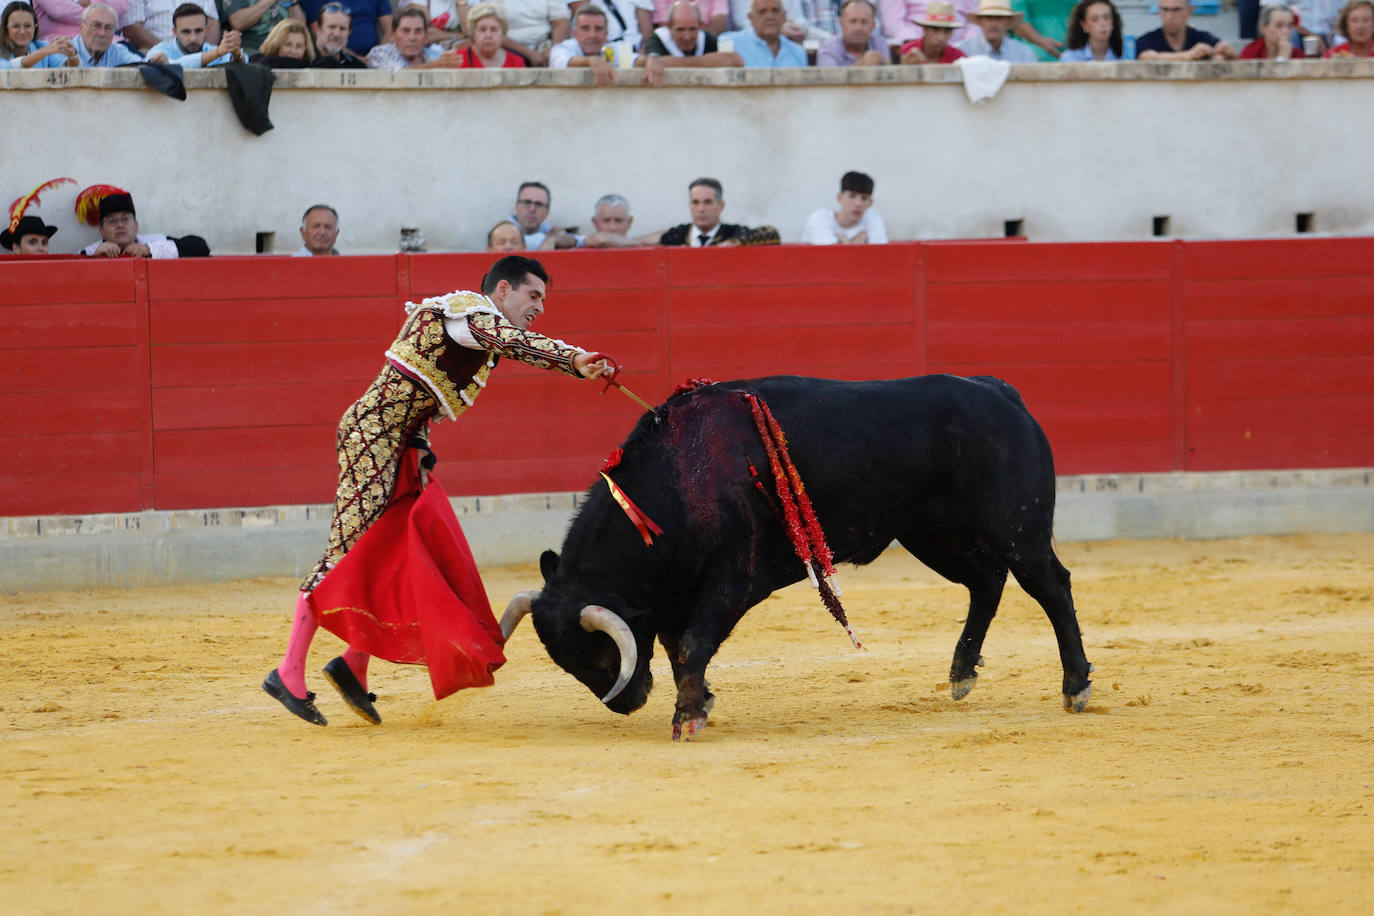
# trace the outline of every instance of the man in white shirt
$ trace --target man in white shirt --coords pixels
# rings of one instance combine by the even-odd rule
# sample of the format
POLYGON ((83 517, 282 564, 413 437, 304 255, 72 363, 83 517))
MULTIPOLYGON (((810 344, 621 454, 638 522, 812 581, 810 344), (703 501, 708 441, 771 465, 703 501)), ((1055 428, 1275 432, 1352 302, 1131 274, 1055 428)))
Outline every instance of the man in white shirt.
POLYGON ((980 0, 978 11, 968 16, 981 32, 956 44, 957 49, 969 56, 984 56, 1011 63, 1034 63, 1038 60, 1031 45, 1007 34, 1022 21, 1022 14, 1009 8, 1007 0, 980 0))
POLYGON ((175 243, 165 235, 140 234, 131 195, 121 193, 108 195, 101 199, 98 206, 100 241, 88 246, 81 252, 85 255, 114 258, 121 257, 150 257, 156 259, 172 259, 180 257, 175 243))
MULTIPOLYGON (((180 7, 185 4, 180 0, 130 0, 128 12, 123 19, 122 37, 146 53, 157 44, 171 41, 175 36, 175 20, 178 12, 184 14, 180 7)), ((221 35, 219 16, 214 0, 195 0, 195 4, 207 17, 207 29, 201 41, 212 46, 218 45, 221 35)))
POLYGON ((587 5, 596 5, 608 13, 607 30, 607 42, 612 45, 623 42, 630 50, 639 50, 645 37, 652 32, 653 0, 574 0, 568 4, 573 13, 587 5))
POLYGON ((322 203, 311 206, 303 215, 300 229, 303 245, 293 256, 300 257, 340 255, 335 246, 339 233, 338 214, 331 206, 322 203))
POLYGON ((801 239, 804 244, 828 245, 833 244, 884 244, 888 242, 887 230, 880 215, 872 209, 874 180, 866 174, 854 170, 843 174, 837 199, 840 208, 833 211, 828 208, 817 209, 808 217, 801 239))
POLYGON ((213 45, 207 42, 208 20, 203 10, 195 3, 185 3, 177 7, 174 16, 174 34, 172 38, 158 42, 146 51, 148 62, 172 63, 185 68, 198 68, 223 65, 235 60, 242 61, 241 42, 241 33, 231 30, 223 34, 218 43, 213 45))

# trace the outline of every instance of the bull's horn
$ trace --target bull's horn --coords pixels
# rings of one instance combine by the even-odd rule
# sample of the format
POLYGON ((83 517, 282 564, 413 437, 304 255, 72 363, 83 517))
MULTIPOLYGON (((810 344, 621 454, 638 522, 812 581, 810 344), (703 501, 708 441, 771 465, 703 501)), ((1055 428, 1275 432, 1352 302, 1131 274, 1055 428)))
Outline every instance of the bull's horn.
POLYGON ((612 688, 602 699, 602 703, 608 703, 624 689, 632 676, 637 665, 637 648, 633 632, 621 617, 604 607, 589 605, 583 608, 580 615, 581 626, 588 632, 602 631, 615 641, 620 653, 620 670, 618 679, 612 688))
POLYGON ((533 599, 538 596, 539 591, 527 590, 516 594, 509 603, 500 621, 500 628, 504 639, 508 639, 523 617, 531 612, 533 599))

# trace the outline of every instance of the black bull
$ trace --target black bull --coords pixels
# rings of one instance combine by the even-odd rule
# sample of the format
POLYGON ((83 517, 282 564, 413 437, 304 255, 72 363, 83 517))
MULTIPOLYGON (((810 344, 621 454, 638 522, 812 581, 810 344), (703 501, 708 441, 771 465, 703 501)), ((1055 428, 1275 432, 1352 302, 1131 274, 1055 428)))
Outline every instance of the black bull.
POLYGON ((544 588, 515 597, 501 624, 509 632, 526 612, 554 661, 585 684, 613 710, 626 715, 644 704, 652 686, 649 664, 656 636, 666 649, 678 689, 673 735, 700 730, 714 698, 707 689, 705 668, 744 613, 774 591, 807 577, 779 511, 769 461, 744 392, 761 397, 777 419, 836 562, 869 563, 895 540, 938 574, 969 588, 969 613, 953 654, 950 678, 955 700, 972 690, 986 632, 998 607, 1008 570, 1049 616, 1059 645, 1065 707, 1081 712, 1089 699, 1090 681, 1067 572, 1052 547, 1055 480, 1050 444, 1014 388, 996 378, 936 375, 889 381, 847 382, 788 376, 717 383, 677 395, 640 420, 623 445, 623 458, 611 478, 664 532, 650 548, 600 480, 570 526, 561 557, 548 550, 541 559, 544 588), (756 488, 751 465, 765 486, 756 488))

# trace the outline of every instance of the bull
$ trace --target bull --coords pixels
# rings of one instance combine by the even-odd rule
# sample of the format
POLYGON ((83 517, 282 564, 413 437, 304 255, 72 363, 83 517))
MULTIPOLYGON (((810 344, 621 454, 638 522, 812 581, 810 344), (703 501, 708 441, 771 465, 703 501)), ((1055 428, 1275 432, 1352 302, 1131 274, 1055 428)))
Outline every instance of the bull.
POLYGON ((653 687, 649 665, 656 637, 666 650, 677 689, 672 736, 690 738, 704 726, 714 698, 705 679, 708 664, 746 611, 777 590, 808 576, 774 502, 754 480, 772 478, 765 447, 744 399, 747 393, 763 400, 777 419, 836 562, 869 564, 895 540, 930 569, 969 590, 968 616, 954 649, 949 678, 955 701, 975 687, 984 639, 1000 602, 1008 571, 1048 615, 1059 645, 1064 708, 1082 712, 1092 690, 1067 571, 1052 549, 1055 477, 1049 441, 1013 386, 996 378, 932 375, 896 380, 848 382, 786 375, 716 383, 677 394, 640 419, 622 446, 624 456, 612 473, 620 488, 664 533, 649 547, 603 483, 594 485, 566 535, 561 555, 546 550, 541 559, 544 588, 515 595, 502 618, 507 636, 527 613, 551 658, 619 714, 640 709, 653 687))

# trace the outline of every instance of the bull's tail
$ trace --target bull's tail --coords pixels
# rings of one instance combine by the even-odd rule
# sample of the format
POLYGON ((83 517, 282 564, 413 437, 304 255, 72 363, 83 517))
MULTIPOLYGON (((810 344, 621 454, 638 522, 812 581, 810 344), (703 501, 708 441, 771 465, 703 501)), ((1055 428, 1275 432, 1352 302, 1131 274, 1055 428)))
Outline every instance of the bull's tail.
POLYGON ((1009 383, 999 378, 992 376, 968 376, 968 380, 988 387, 998 392, 1023 410, 1027 409, 1017 389, 1009 383))

